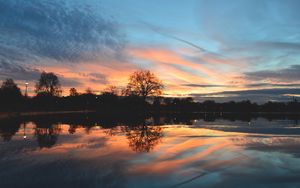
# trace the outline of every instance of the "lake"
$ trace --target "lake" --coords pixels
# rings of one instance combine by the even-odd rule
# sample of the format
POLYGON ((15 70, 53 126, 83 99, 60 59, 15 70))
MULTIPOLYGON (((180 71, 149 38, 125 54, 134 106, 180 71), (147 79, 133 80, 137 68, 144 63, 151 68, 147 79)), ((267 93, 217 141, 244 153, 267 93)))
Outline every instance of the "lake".
POLYGON ((31 116, 0 120, 0 187, 53 187, 112 187, 119 188, 126 187, 130 188, 179 187, 249 187, 300 188, 300 124, 297 116, 266 115, 262 117, 258 115, 253 117, 249 115, 223 114, 212 115, 206 114, 155 116, 107 117, 95 114, 64 114, 60 115, 31 116))

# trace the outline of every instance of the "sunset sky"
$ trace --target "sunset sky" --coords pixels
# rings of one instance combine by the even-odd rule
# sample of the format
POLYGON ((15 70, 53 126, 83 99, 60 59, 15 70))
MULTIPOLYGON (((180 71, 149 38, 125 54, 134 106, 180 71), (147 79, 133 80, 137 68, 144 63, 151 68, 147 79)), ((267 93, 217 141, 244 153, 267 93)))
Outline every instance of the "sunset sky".
POLYGON ((127 82, 129 74, 136 70, 147 69, 153 71, 166 85, 165 96, 192 96, 199 100, 213 99, 219 101, 248 99, 256 101, 279 100, 290 100, 294 96, 300 96, 300 0, 294 0, 150 0, 26 0, 0 0, 0 79, 13 78, 24 91, 25 82, 29 82, 29 92, 33 92, 35 83, 42 71, 53 72, 58 74, 66 96, 70 87, 74 87, 83 92, 88 87, 92 88, 95 92, 99 92, 108 85, 124 86, 127 82))

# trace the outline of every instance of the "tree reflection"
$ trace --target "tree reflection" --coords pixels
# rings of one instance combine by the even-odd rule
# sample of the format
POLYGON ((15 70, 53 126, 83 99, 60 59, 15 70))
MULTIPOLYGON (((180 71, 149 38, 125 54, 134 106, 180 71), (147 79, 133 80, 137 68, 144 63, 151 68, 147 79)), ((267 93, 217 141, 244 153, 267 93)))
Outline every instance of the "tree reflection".
POLYGON ((133 151, 138 152, 149 152, 154 149, 155 146, 160 142, 162 137, 163 137, 162 127, 157 126, 153 126, 139 125, 141 126, 137 126, 131 127, 127 126, 123 129, 126 133, 127 138, 129 141, 129 146, 133 151))
POLYGON ((106 135, 111 136, 115 136, 119 134, 120 133, 124 132, 125 129, 120 127, 121 126, 114 126, 116 127, 112 127, 108 129, 104 129, 104 133, 106 133, 106 135))
POLYGON ((12 138, 18 131, 20 127, 21 123, 19 120, 12 119, 8 119, 10 120, 1 121, 0 126, 0 135, 3 139, 3 141, 10 141, 12 138))
POLYGON ((35 134, 37 137, 37 141, 40 148, 51 148, 57 141, 58 137, 61 132, 61 128, 60 127, 56 125, 52 125, 52 126, 46 128, 42 128, 38 127, 35 129, 35 134))
POLYGON ((73 134, 76 133, 76 130, 81 127, 83 126, 73 124, 69 124, 69 129, 68 130, 69 134, 73 134))

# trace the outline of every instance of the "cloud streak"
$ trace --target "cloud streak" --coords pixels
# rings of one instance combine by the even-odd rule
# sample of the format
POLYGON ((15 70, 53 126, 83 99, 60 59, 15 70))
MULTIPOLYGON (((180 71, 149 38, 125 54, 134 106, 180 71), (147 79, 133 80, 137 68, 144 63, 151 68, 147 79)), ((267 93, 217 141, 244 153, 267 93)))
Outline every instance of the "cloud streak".
POLYGON ((24 67, 20 65, 14 64, 9 63, 3 60, 1 61, 0 62, 0 79, 13 78, 17 80, 35 80, 38 78, 39 78, 41 71, 38 69, 33 69, 28 67, 24 67))
POLYGON ((220 87, 227 87, 227 85, 221 85, 207 84, 182 84, 182 86, 191 87, 196 87, 205 88, 220 87))
POLYGON ((201 64, 196 63, 185 59, 175 52, 171 50, 166 49, 142 48, 134 48, 136 49, 132 49, 128 52, 132 55, 132 57, 150 61, 156 63, 162 63, 175 66, 180 66, 187 69, 187 68, 194 71, 185 71, 191 74, 202 74, 202 79, 217 79, 221 77, 220 73, 219 75, 217 71, 218 70, 212 70, 208 68, 201 64))
POLYGON ((245 74, 247 79, 252 80, 268 80, 281 82, 286 81, 284 82, 296 81, 300 80, 300 73, 299 75, 300 69, 300 65, 291 65, 290 67, 276 70, 265 70, 253 72, 246 72, 245 74))
POLYGON ((299 96, 300 92, 300 88, 275 88, 271 89, 259 89, 232 91, 217 92, 204 94, 198 93, 191 94, 192 97, 196 97, 194 98, 199 101, 210 100, 215 100, 219 102, 226 102, 232 100, 238 101, 245 100, 249 100, 260 103, 263 103, 267 101, 291 101, 293 95, 294 96, 299 96))
MULTIPOLYGON (((18 81, 23 81, 30 82, 32 86, 33 86, 35 82, 37 82, 40 76, 40 75, 43 71, 42 69, 32 68, 16 64, 12 64, 8 63, 3 60, 0 63, 0 79, 3 80, 8 78, 12 78, 18 81)), ((64 75, 58 74, 59 78, 61 82, 64 87, 76 87, 81 85, 82 83, 78 80, 66 77, 64 75)))

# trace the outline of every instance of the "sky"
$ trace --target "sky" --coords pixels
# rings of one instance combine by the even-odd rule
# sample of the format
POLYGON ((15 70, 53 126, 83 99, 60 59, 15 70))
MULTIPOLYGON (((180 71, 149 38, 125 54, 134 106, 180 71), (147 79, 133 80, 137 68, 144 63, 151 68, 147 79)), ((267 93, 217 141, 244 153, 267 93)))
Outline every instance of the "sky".
POLYGON ((166 86, 164 96, 191 96, 200 101, 211 99, 218 101, 240 100, 267 101, 287 101, 300 96, 300 10, 300 0, 189 0, 154 0, 150 1, 138 0, 11 0, 0 0, 0 79, 13 78, 24 91, 26 81, 29 83, 29 92, 33 95, 34 87, 42 71, 53 72, 58 75, 64 91, 64 95, 68 95, 69 88, 74 87, 83 93, 89 86, 95 93, 100 92, 109 85, 125 86, 131 73, 137 70, 144 69, 150 70, 158 76, 166 86))

